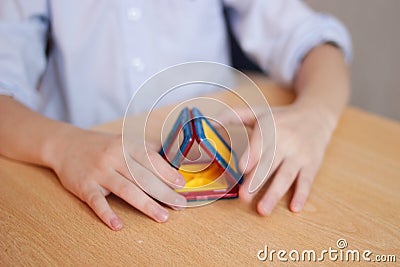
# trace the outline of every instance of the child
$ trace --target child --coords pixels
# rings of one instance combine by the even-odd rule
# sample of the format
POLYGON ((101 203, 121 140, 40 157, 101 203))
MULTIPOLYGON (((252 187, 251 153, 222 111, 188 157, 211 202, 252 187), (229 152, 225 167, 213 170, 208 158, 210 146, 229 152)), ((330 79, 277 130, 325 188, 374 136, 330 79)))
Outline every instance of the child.
MULTIPOLYGON (((349 96, 349 78, 346 60, 350 59, 351 48, 350 39, 344 27, 332 17, 315 13, 299 0, 233 0, 217 1, 212 0, 184 1, 148 1, 131 7, 119 1, 102 1, 2 0, 0 6, 0 154, 13 159, 49 167, 55 171, 64 187, 90 206, 106 225, 115 230, 122 229, 122 222, 109 206, 105 197, 112 192, 156 221, 165 222, 168 218, 168 211, 152 199, 126 178, 130 177, 123 156, 120 135, 106 134, 85 129, 86 127, 122 116, 131 96, 143 81, 156 72, 168 66, 187 61, 204 60, 229 64, 227 37, 223 16, 223 9, 225 5, 233 31, 244 51, 278 83, 292 85, 298 96, 293 104, 273 109, 276 124, 277 150, 269 179, 273 179, 257 206, 260 215, 269 215, 279 200, 293 184, 295 189, 290 208, 294 212, 301 211, 323 157, 324 151, 349 96)), ((163 171, 163 175, 176 184, 184 185, 184 179, 159 156, 154 150, 149 155, 163 171)), ((244 171, 250 178, 259 159, 252 153, 260 141, 260 136, 255 130, 248 149, 249 162, 244 171)), ((144 153, 139 151, 131 156, 142 176, 155 177, 143 161, 144 153)), ((185 199, 170 189, 160 193, 168 197, 175 208, 185 205, 185 199)), ((246 179, 240 190, 240 197, 248 202, 253 196, 248 189, 250 179, 246 179)), ((251 115, 239 109, 242 121, 251 126, 255 125, 251 115)))

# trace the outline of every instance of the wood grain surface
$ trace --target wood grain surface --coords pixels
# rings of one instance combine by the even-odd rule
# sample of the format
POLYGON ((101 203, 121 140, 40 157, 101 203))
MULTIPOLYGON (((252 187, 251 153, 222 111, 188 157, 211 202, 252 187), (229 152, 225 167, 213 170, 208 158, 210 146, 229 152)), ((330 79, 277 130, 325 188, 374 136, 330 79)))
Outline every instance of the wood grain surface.
MULTIPOLYGON (((267 265, 280 263, 275 255, 274 261, 260 262, 256 254, 266 246, 270 249, 287 251, 313 249, 319 254, 323 249, 338 249, 336 242, 341 238, 346 240, 348 245, 346 249, 371 250, 374 255, 396 255, 397 265, 400 260, 400 124, 396 122, 350 107, 345 111, 326 153, 325 159, 314 183, 311 195, 303 212, 298 214, 291 213, 288 209, 290 193, 281 201, 269 218, 260 217, 255 211, 254 204, 248 205, 236 200, 222 200, 200 208, 192 208, 181 211, 171 211, 169 222, 159 225, 113 195, 108 198, 110 204, 124 221, 123 231, 115 232, 108 229, 85 204, 63 189, 53 172, 47 169, 0 158, 0 266, 28 265, 45 266, 81 266, 104 265, 120 266, 141 265, 163 265, 228 266, 267 265)), ((266 95, 272 105, 282 105, 290 103, 294 95, 277 87, 261 76, 252 76, 266 95)), ((96 127, 103 131, 120 132, 122 120, 96 127)), ((366 262, 360 261, 353 264, 365 267, 366 262)), ((382 266, 395 266, 395 263, 381 263, 382 266)), ((328 265, 334 264, 326 257, 324 263, 328 265)), ((140 121, 144 118, 139 116, 131 119, 140 121)), ((293 262, 301 267, 305 262, 293 262)))

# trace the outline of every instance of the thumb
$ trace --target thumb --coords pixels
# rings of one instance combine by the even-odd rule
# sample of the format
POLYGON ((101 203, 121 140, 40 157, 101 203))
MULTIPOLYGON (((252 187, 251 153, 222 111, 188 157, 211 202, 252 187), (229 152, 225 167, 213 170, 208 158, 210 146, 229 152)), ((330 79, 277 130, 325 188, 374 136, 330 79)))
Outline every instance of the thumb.
POLYGON ((232 124, 243 124, 246 126, 252 127, 256 121, 258 113, 257 109, 256 111, 255 111, 250 108, 237 108, 239 109, 235 109, 225 110, 217 116, 216 121, 222 124, 222 125, 227 124, 227 125, 232 124))

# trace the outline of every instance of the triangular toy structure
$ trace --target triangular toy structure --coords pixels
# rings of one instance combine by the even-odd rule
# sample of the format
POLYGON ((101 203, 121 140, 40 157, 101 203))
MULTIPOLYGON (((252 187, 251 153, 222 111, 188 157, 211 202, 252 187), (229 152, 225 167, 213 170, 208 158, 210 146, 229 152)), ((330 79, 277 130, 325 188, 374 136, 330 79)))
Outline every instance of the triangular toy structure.
POLYGON ((241 181, 242 175, 238 168, 237 156, 225 140, 204 115, 196 108, 190 109, 186 107, 181 112, 170 133, 164 143, 160 153, 168 162, 182 174, 186 181, 186 187, 175 190, 185 196, 188 201, 197 201, 224 198, 234 198, 238 196, 238 185, 241 181))

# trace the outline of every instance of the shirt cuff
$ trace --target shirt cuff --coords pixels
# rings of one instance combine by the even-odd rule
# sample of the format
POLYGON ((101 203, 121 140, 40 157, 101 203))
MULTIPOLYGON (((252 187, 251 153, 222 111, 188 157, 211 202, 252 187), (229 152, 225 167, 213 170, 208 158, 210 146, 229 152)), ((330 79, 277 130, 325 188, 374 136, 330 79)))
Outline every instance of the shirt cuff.
POLYGON ((11 87, 7 84, 1 81, 0 82, 0 95, 14 96, 13 92, 9 89, 7 88, 11 87))
POLYGON ((30 93, 29 91, 21 89, 21 87, 15 84, 6 82, 4 81, 0 81, 0 95, 4 95, 12 97, 25 105, 30 108, 34 110, 36 110, 38 105, 38 97, 34 93, 30 93))
POLYGON ((302 61, 307 54, 309 52, 315 47, 321 44, 329 42, 333 43, 341 49, 348 64, 352 61, 352 43, 350 35, 344 25, 334 18, 324 14, 320 14, 312 16, 299 26, 286 42, 285 48, 281 50, 280 60, 277 60, 275 66, 272 70, 271 75, 274 76, 277 81, 285 85, 292 84, 293 80, 302 61), (272 73, 274 69, 277 73, 272 73))

